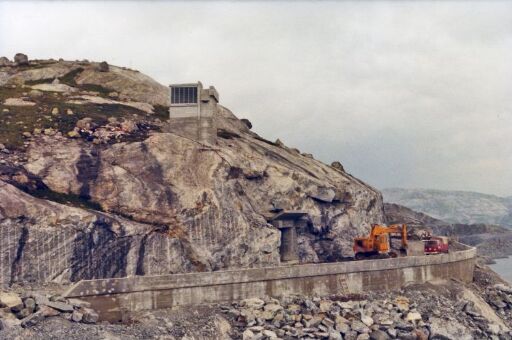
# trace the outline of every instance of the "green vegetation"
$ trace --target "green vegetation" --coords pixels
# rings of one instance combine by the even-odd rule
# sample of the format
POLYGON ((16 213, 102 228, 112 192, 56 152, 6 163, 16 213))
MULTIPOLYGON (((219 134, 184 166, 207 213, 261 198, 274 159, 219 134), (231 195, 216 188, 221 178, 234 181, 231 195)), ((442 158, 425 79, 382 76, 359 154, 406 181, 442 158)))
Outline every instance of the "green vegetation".
POLYGON ((33 85, 44 84, 48 84, 52 83, 54 79, 52 78, 47 78, 43 79, 35 80, 31 80, 25 81, 26 86, 27 85, 33 85))
POLYGON ((69 86, 79 88, 85 91, 91 91, 98 92, 100 96, 104 97, 108 97, 109 92, 110 94, 114 90, 100 85, 92 84, 77 84, 75 79, 80 73, 84 71, 84 69, 80 67, 69 72, 63 76, 59 78, 60 82, 69 86))
MULTIPOLYGON (((67 99, 64 95, 57 93, 43 92, 41 96, 30 99, 37 104, 34 106, 4 106, 0 105, 0 142, 10 149, 18 149, 22 147, 24 139, 22 132, 28 132, 33 133, 34 129, 42 129, 52 128, 65 134, 74 128, 78 120, 86 117, 90 118, 99 125, 105 125, 110 117, 122 118, 127 117, 131 118, 135 115, 142 117, 147 117, 147 114, 134 108, 122 105, 104 105, 86 104, 82 105, 66 104, 67 99), (51 113, 53 108, 58 108, 59 113, 55 115, 51 113), (67 115, 67 109, 72 109, 73 115, 67 115), (3 112, 3 108, 7 108, 10 112, 3 112)), ((8 98, 17 98, 22 96, 28 90, 19 87, 15 88, 0 87, 0 102, 8 98)))
POLYGON ((167 106, 158 105, 154 105, 154 114, 153 116, 162 120, 166 120, 169 119, 169 107, 167 106))
POLYGON ((45 189, 40 189, 30 192, 33 196, 63 204, 85 209, 89 209, 99 211, 103 211, 102 207, 97 203, 91 201, 87 198, 78 195, 72 194, 64 194, 53 191, 48 188, 43 188, 45 189))
POLYGON ((75 87, 78 85, 75 80, 76 76, 78 76, 84 69, 80 67, 78 68, 73 70, 67 73, 63 76, 59 78, 59 80, 60 82, 69 86, 75 87))

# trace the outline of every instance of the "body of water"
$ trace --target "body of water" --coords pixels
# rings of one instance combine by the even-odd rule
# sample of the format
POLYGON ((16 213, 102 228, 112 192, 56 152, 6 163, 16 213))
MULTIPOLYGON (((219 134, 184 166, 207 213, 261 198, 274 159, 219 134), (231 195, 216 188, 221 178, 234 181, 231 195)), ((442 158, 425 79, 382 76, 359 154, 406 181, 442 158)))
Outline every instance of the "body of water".
POLYGON ((512 257, 507 257, 509 258, 495 259, 496 264, 493 264, 489 266, 496 272, 504 279, 511 283, 512 283, 512 257))

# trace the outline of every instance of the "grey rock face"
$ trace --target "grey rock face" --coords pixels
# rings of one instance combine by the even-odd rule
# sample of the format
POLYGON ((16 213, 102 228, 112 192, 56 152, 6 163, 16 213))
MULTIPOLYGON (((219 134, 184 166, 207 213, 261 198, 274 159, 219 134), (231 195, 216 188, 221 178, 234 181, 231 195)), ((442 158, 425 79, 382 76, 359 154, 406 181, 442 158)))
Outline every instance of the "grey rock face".
MULTIPOLYGON (((346 173, 297 152, 280 142, 272 143, 250 131, 247 124, 237 119, 229 110, 222 108, 213 119, 218 129, 227 133, 218 135, 216 145, 205 145, 160 129, 153 129, 137 139, 127 142, 88 140, 81 135, 94 124, 99 124, 96 131, 106 127, 85 117, 77 122, 77 129, 64 133, 49 128, 27 137, 23 165, 15 170, 38 182, 34 189, 18 182, 0 182, 0 283, 59 281, 63 282, 96 278, 206 271, 243 267, 274 266, 280 263, 280 231, 268 222, 268 218, 279 209, 307 211, 309 217, 302 220, 298 229, 300 262, 334 261, 352 255, 352 238, 367 233, 371 224, 384 222, 382 197, 378 191, 346 173), (41 191, 51 196, 53 201, 34 198, 41 191)), ((169 95, 166 87, 135 71, 109 66, 109 72, 99 72, 93 63, 53 62, 38 67, 8 72, 9 84, 23 84, 28 81, 59 78, 63 82, 72 82, 77 89, 82 85, 95 85, 118 92, 120 100, 132 99, 156 105, 166 105, 169 95)), ((137 131, 137 125, 127 126, 123 116, 123 130, 137 131)))
POLYGON ((186 260, 189 264, 180 263, 187 248, 177 238, 167 237, 156 230, 153 226, 141 224, 106 214, 92 212, 38 199, 24 193, 12 186, 0 180, 0 201, 2 205, 0 212, 0 255, 2 262, 0 269, 0 283, 5 284, 16 282, 43 282, 54 280, 62 282, 75 281, 83 278, 127 276, 142 272, 146 270, 152 273, 154 259, 142 255, 156 253, 156 244, 161 245, 158 250, 161 254, 159 261, 160 267, 166 267, 170 270, 191 271, 196 266, 186 260), (10 262, 11 266, 4 265, 10 262))

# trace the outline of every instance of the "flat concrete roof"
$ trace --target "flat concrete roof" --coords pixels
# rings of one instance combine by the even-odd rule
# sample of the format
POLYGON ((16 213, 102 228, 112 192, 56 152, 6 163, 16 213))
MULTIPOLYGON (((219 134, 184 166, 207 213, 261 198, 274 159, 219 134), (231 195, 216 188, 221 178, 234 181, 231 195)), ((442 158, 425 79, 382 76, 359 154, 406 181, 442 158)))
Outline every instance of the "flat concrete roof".
POLYGON ((277 214, 270 219, 271 221, 280 220, 293 220, 298 219, 309 214, 305 211, 297 210, 286 210, 277 214))
POLYGON ((202 87, 202 83, 198 81, 199 82, 193 83, 186 83, 174 84, 170 84, 169 87, 198 87, 196 86, 201 85, 202 87))

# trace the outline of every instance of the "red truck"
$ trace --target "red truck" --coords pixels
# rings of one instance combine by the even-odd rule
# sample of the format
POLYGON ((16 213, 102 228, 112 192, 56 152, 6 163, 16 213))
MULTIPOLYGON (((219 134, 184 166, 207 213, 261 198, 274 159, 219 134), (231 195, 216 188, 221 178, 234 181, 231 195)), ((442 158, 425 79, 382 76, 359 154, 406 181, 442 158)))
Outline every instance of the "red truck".
POLYGON ((435 236, 425 241, 424 252, 427 255, 433 254, 448 253, 449 251, 448 237, 441 237, 435 236))

